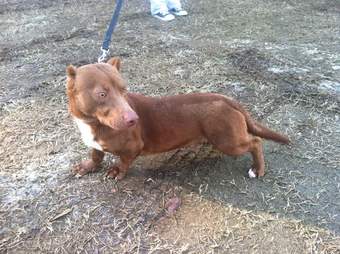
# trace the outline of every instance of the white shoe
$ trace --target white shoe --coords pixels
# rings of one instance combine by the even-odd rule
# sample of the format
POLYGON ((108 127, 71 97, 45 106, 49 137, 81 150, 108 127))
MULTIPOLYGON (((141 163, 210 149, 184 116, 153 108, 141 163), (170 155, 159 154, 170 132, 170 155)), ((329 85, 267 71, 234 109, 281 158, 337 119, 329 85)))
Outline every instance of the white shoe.
POLYGON ((173 15, 180 16, 187 16, 188 14, 188 12, 182 9, 178 9, 174 8, 169 10, 173 15))
POLYGON ((169 13, 157 13, 153 15, 154 17, 159 19, 163 21, 170 21, 175 19, 175 16, 169 13))

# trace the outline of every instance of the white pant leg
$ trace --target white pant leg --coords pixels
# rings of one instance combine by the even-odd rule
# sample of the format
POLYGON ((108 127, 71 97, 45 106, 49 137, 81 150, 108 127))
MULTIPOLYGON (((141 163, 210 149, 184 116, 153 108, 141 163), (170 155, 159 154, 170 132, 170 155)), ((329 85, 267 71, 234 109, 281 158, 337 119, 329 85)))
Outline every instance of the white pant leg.
POLYGON ((168 12, 167 3, 167 1, 165 0, 150 0, 151 10, 151 14, 153 15, 159 13, 164 13, 168 12))
POLYGON ((166 0, 167 6, 169 10, 172 9, 179 9, 183 8, 181 6, 180 0, 166 0))

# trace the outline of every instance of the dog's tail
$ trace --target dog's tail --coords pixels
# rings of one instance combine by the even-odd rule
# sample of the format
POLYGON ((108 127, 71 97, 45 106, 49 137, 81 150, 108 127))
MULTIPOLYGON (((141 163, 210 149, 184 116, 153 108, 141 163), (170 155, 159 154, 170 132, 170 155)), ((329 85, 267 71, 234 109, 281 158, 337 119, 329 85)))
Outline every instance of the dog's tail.
POLYGON ((270 129, 257 122, 250 118, 247 118, 251 116, 248 115, 248 117, 246 115, 246 120, 248 128, 248 131, 252 134, 263 138, 268 139, 284 144, 289 144, 290 142, 289 138, 270 129))
POLYGON ((228 98, 227 99, 228 103, 234 108, 243 114, 245 118, 247 124, 248 130, 248 132, 254 135, 265 139, 269 139, 283 144, 289 144, 290 142, 289 138, 266 127, 261 124, 253 119, 247 111, 237 102, 228 98))

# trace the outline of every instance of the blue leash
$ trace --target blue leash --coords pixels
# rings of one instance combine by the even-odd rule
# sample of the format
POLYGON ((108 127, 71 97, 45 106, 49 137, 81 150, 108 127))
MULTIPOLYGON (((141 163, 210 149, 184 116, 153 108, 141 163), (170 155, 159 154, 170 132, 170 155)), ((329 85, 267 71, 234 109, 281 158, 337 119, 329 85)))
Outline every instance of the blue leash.
POLYGON ((112 17, 108 28, 105 34, 105 36, 102 44, 101 51, 102 52, 98 59, 98 61, 99 63, 107 61, 110 56, 109 48, 113 32, 117 24, 119 15, 123 4, 123 0, 116 0, 116 6, 112 17))

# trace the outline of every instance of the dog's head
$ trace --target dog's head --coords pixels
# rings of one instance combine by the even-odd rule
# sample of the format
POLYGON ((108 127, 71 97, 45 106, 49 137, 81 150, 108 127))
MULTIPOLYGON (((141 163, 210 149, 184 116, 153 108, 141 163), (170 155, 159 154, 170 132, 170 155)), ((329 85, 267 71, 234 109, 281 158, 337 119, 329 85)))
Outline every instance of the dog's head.
POLYGON ((106 63, 90 64, 77 68, 71 65, 67 67, 67 93, 69 100, 69 109, 72 115, 85 121, 85 122, 98 121, 102 124, 116 130, 121 130, 135 125, 138 121, 138 117, 136 113, 131 107, 127 101, 126 96, 126 90, 125 83, 119 72, 121 63, 119 58, 112 58, 106 63))

